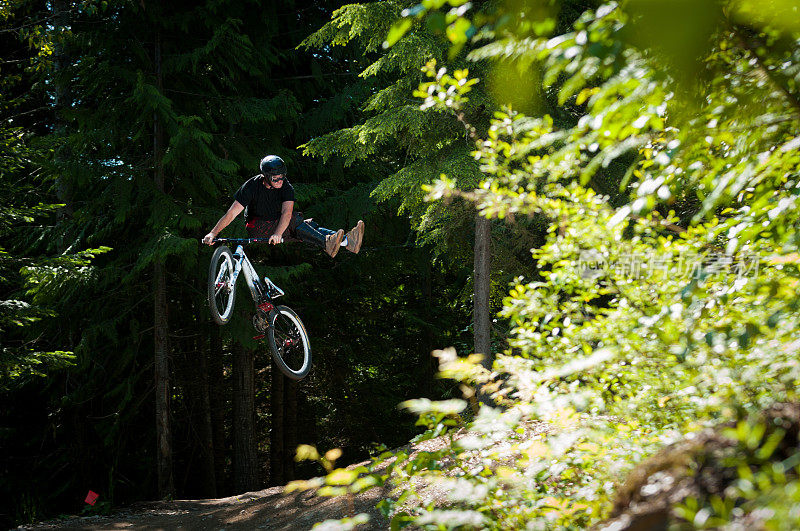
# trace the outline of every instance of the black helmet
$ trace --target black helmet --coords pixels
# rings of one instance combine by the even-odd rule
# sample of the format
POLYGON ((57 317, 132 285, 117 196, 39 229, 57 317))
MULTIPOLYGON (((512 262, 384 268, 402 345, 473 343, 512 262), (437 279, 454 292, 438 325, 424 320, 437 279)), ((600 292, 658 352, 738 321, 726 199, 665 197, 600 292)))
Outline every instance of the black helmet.
POLYGON ((270 177, 276 175, 286 175, 286 166, 284 162, 280 157, 273 155, 267 155, 260 161, 260 170, 265 177, 270 177))

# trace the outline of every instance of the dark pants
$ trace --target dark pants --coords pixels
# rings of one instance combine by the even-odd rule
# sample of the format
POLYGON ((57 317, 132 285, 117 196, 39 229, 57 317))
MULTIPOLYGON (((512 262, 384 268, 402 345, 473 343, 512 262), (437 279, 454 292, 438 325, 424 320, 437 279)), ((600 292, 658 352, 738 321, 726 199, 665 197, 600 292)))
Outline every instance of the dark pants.
MULTIPOLYGON (((290 219, 290 223, 284 232, 282 236, 285 242, 292 241, 301 241, 296 234, 296 230, 298 225, 305 222, 309 224, 311 227, 325 235, 335 234, 335 231, 320 226, 311 219, 304 220, 302 212, 295 212, 290 219)), ((252 218, 247 222, 246 227, 249 237, 254 238, 268 238, 274 233, 279 223, 279 219, 273 220, 268 220, 261 218, 252 218)))

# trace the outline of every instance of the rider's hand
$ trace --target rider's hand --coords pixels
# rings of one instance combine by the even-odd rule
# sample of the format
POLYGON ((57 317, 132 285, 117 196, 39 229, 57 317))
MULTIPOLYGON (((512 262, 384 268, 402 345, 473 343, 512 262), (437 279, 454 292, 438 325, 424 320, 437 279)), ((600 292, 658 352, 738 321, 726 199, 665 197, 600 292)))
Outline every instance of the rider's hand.
POLYGON ((217 235, 212 232, 211 232, 204 236, 201 243, 206 244, 212 246, 214 245, 214 241, 217 235))
POLYGON ((277 234, 274 234, 269 237, 268 243, 271 244, 278 244, 282 243, 283 240, 281 235, 277 234))

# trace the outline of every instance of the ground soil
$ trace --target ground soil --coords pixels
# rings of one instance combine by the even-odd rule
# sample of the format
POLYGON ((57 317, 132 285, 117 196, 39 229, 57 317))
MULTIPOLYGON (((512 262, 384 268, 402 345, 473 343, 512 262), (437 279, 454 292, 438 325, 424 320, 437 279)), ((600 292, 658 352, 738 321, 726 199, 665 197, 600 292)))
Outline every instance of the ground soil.
POLYGON ((310 529, 316 522, 348 516, 351 510, 370 513, 370 523, 358 529, 387 529, 388 523, 373 507, 382 497, 381 489, 374 489, 354 497, 352 508, 346 498, 331 498, 319 497, 310 492, 283 493, 283 487, 274 487, 265 490, 219 499, 139 503, 108 516, 72 517, 66 519, 49 521, 30 526, 23 526, 17 529, 62 529, 110 530, 121 529, 162 530, 180 529, 195 530, 251 529, 288 530, 310 529))
MULTIPOLYGON (((337 520, 360 513, 366 513, 370 515, 369 523, 358 526, 358 531, 389 529, 389 522, 375 507, 379 501, 390 495, 387 489, 377 487, 350 497, 338 497, 334 498, 318 496, 312 491, 285 493, 282 486, 219 499, 162 501, 138 503, 107 516, 76 516, 21 526, 17 530, 65 530, 69 529, 96 530, 134 529, 139 530, 230 530, 235 529, 308 530, 316 523, 328 520, 337 520)), ((447 444, 444 436, 404 447, 412 456, 418 452, 433 451, 447 444)), ((369 464, 364 461, 347 468, 352 468, 369 464)))

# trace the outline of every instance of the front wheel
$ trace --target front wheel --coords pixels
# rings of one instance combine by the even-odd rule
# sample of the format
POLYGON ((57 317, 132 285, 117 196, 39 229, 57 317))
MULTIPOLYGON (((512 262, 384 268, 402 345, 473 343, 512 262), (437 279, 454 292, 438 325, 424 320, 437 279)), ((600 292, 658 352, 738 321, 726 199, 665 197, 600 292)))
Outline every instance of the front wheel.
POLYGON ((222 325, 226 324, 232 316, 235 299, 234 261, 230 249, 225 246, 219 246, 213 254, 209 270, 208 281, 208 297, 212 318, 217 324, 222 325))
POLYGON ((268 332, 268 338, 274 361, 283 374, 292 379, 299 380, 307 375, 311 367, 311 348, 307 332, 298 315, 292 310, 285 306, 276 306, 271 316, 268 332))

